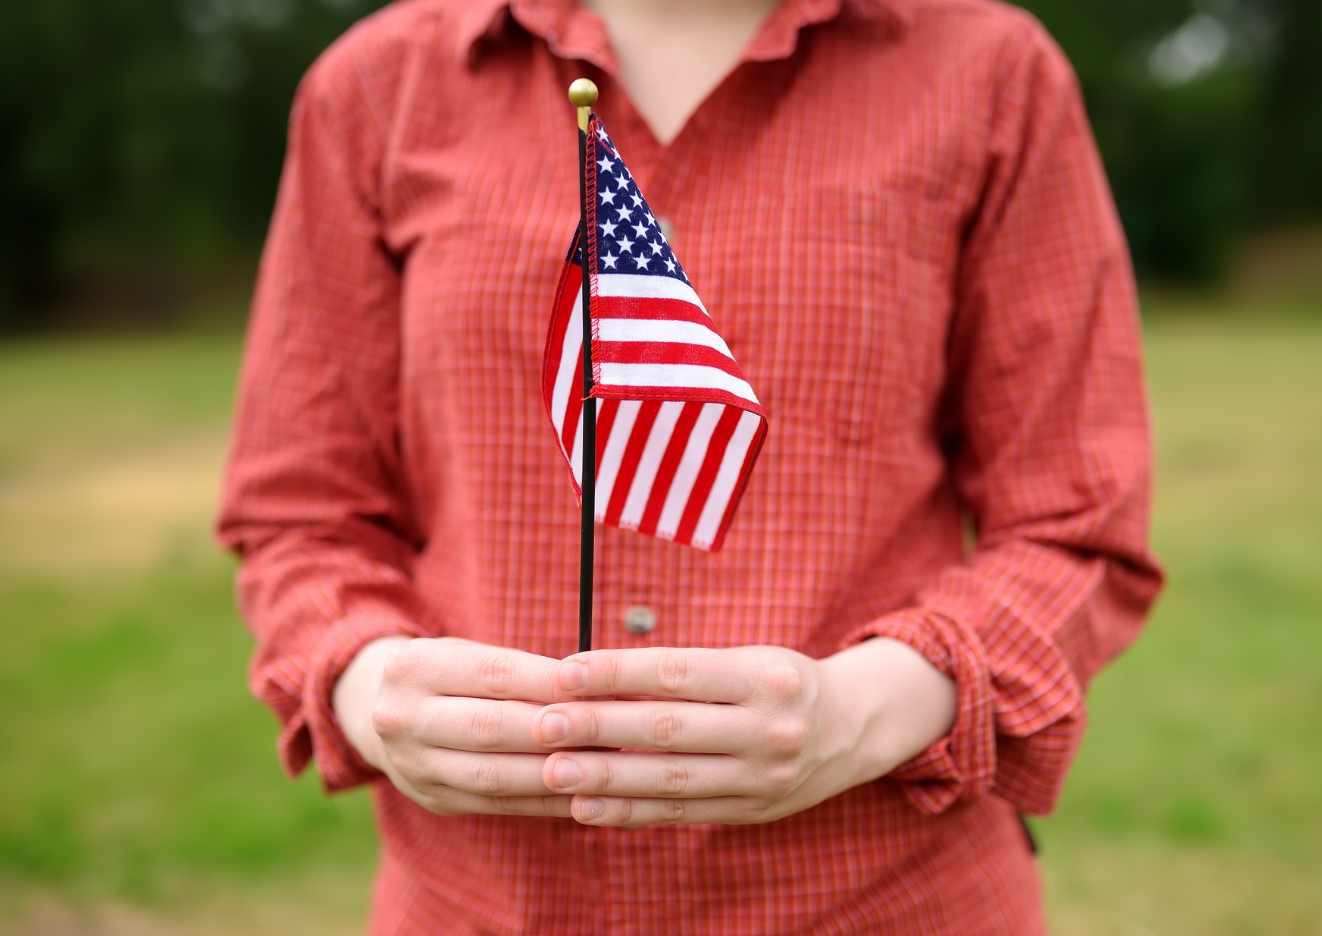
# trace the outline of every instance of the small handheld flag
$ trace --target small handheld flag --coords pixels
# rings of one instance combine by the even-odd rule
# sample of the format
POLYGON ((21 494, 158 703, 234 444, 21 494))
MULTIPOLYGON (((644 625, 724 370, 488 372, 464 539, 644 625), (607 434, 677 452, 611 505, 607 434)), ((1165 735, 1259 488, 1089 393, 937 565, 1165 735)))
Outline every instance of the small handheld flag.
POLYGON ((543 395, 548 414, 583 506, 583 553, 580 638, 590 640, 592 520, 708 551, 719 550, 766 435, 768 423, 761 405, 680 264, 658 222, 595 112, 596 88, 582 78, 571 86, 570 99, 579 106, 582 215, 556 292, 543 363, 543 395), (596 454, 584 464, 584 451, 596 454))

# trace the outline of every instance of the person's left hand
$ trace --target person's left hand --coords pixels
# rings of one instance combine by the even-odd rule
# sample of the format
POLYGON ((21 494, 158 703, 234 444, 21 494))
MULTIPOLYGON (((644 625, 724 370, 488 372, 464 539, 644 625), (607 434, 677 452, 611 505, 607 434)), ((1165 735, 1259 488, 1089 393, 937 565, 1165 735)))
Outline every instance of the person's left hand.
POLYGON ((533 721, 534 740, 550 748, 617 748, 622 750, 559 750, 545 761, 542 778, 552 792, 573 795, 572 814, 581 823, 603 826, 640 826, 662 823, 754 823, 774 820, 808 808, 851 787, 878 778, 914 756, 949 731, 955 716, 955 685, 908 645, 877 638, 820 661, 784 648, 765 646, 720 650, 667 648, 593 651, 563 660, 556 675, 561 689, 586 701, 549 704, 533 721))

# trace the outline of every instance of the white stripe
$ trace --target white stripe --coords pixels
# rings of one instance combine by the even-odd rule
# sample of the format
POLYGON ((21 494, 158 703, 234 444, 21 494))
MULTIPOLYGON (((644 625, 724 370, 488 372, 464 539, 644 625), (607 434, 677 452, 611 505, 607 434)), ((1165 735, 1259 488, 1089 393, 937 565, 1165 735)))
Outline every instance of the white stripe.
POLYGON ((607 445, 603 453, 597 481, 597 519, 603 521, 626 449, 638 414, 642 405, 640 401, 622 401, 619 405, 607 445))
POLYGON ((674 299, 689 302, 707 313, 705 307, 691 286, 677 279, 661 275, 613 274, 599 274, 596 278, 598 297, 674 299))
POLYGON ((732 436, 693 536, 692 545, 701 549, 709 549, 719 529, 735 487, 742 472, 749 448, 760 424, 760 418, 752 413, 744 412, 732 436))
POLYGON ((660 538, 669 540, 674 538, 688 503, 692 489, 706 457, 713 433, 727 407, 723 404, 707 403, 703 408, 696 421, 667 496, 657 527, 656 535, 660 538))
POLYGON ((706 365, 633 363, 604 363, 600 365, 601 375, 601 384, 610 386, 663 387, 724 390, 755 405, 758 401, 750 385, 745 381, 718 368, 706 365))
POLYGON ((582 433, 584 420, 581 412, 573 440, 570 459, 571 468, 575 481, 581 488, 582 482, 582 448, 583 444, 582 433))
POLYGON ((567 409, 573 388, 575 369, 582 350, 582 314, 580 301, 573 306, 564 338, 561 357, 555 377, 551 407, 551 417, 559 440, 562 435, 567 409))
POLYGON ((704 346, 718 351, 734 360, 733 356, 723 339, 709 327, 696 323, 678 320, 597 319, 598 339, 604 342, 637 342, 674 343, 704 346))
POLYGON ((620 527, 626 529, 637 529, 645 510, 658 469, 684 404, 676 401, 668 401, 661 405, 645 446, 620 519, 620 527))

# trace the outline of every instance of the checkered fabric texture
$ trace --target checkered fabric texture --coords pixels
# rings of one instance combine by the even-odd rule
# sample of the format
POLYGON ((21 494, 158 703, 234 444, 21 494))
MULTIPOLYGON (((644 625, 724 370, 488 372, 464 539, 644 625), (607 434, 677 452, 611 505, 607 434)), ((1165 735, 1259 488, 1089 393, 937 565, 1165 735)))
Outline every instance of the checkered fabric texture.
POLYGON ((370 928, 374 934, 581 933, 1034 933, 1042 929, 1038 876, 1014 813, 1050 811, 1085 726, 1083 689, 1100 667, 1134 638, 1161 582, 1147 544, 1151 458, 1131 267, 1073 77, 1060 52, 1026 14, 982 0, 786 0, 671 146, 660 146, 627 102, 601 21, 568 0, 409 0, 370 18, 321 58, 297 94, 287 163, 255 300, 219 527, 221 540, 240 554, 239 603, 257 638, 251 685, 281 720, 280 753, 292 773, 314 758, 330 790, 373 782, 384 847, 370 928), (348 747, 330 708, 333 683, 361 646, 385 634, 452 635, 559 657, 576 650, 578 512, 560 451, 547 431, 540 376, 548 305, 578 213, 576 126, 564 89, 583 74, 602 87, 598 109, 770 419, 770 435, 721 552, 712 555, 616 529, 598 529, 595 616, 601 646, 781 644, 821 657, 877 634, 908 642, 958 683, 958 720, 951 734, 895 773, 777 823, 743 827, 584 828, 566 820, 431 816, 398 793, 348 747), (623 627, 628 607, 652 608, 657 628, 640 636, 623 627))

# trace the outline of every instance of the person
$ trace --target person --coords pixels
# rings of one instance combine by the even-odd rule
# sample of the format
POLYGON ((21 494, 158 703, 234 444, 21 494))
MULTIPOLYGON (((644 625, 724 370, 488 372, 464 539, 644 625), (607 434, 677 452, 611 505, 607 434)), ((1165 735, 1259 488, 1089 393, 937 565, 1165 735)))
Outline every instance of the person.
POLYGON ((241 556, 238 599, 257 640, 251 687, 281 719, 280 754, 292 774, 314 759, 329 791, 371 783, 383 842, 371 913, 371 933, 1035 933, 1043 931, 1040 882, 1020 815, 1050 812, 1083 732, 1088 681, 1135 637, 1162 581, 1147 544, 1151 458, 1131 266, 1074 79, 1065 58, 1028 14, 985 0, 408 0, 369 17, 317 61, 297 93, 285 170, 254 301, 218 535, 241 556), (598 650, 575 656, 578 510, 539 397, 542 348, 555 282, 578 217, 576 127, 565 89, 582 75, 601 86, 597 109, 766 410, 771 432, 722 551, 710 554, 598 526, 595 609, 598 650))

